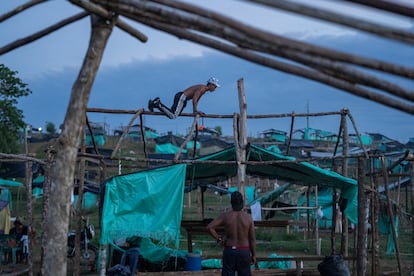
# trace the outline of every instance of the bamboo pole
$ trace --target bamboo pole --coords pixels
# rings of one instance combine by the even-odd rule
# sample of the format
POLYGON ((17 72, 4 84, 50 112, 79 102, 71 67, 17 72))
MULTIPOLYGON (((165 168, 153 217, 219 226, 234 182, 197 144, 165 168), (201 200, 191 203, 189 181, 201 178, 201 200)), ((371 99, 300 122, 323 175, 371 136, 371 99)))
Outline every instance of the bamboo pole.
MULTIPOLYGON (((412 159, 409 163, 410 173, 410 181, 409 186, 410 196, 411 210, 411 214, 414 214, 414 162, 412 159)), ((411 220, 411 223, 412 233, 414 233, 414 220, 411 220)), ((412 237, 413 255, 414 255, 414 234, 412 237)), ((412 258, 412 275, 414 271, 414 258, 412 258)))
POLYGON ((77 14, 59 22, 51 26, 33 34, 8 44, 0 48, 0 55, 2 55, 22 46, 26 45, 51 33, 63 27, 79 20, 89 15, 89 12, 82 12, 77 14))
POLYGON ((357 251, 357 269, 356 267, 357 276, 362 276, 366 275, 367 251, 366 245, 367 227, 367 222, 366 205, 367 201, 365 191, 365 158, 359 158, 358 161, 358 220, 357 251))
POLYGON ((315 188, 315 207, 314 212, 315 230, 316 249, 316 255, 320 256, 321 254, 321 249, 319 239, 319 220, 318 211, 319 207, 318 190, 318 185, 316 185, 315 188))
POLYGON ((186 138, 180 147, 176 154, 174 158, 174 162, 176 163, 179 159, 182 151, 184 147, 189 142, 192 135, 197 126, 197 122, 200 116, 201 115, 197 113, 194 119, 190 130, 186 138))
MULTIPOLYGON (((344 210, 341 210, 342 214, 341 219, 342 223, 341 244, 341 254, 345 257, 349 256, 348 255, 348 220, 344 213, 344 210)), ((347 156, 349 153, 349 140, 348 127, 346 119, 346 115, 348 110, 346 109, 341 117, 341 123, 343 134, 342 133, 343 143, 343 155, 347 156)), ((345 157, 343 160, 342 169, 342 175, 346 177, 348 176, 348 158, 345 157)))
MULTIPOLYGON (((95 153, 99 155, 98 147, 97 146, 94 135, 94 132, 91 126, 86 113, 85 114, 86 124, 90 133, 91 139, 95 153)), ((86 139, 85 137, 85 141, 86 143, 86 139)), ((85 152, 86 151, 82 152, 85 153, 85 152)), ((86 136, 86 133, 85 134, 86 136)))
POLYGON ((360 132, 359 132, 354 119, 349 110, 347 109, 346 108, 346 113, 351 121, 352 124, 355 132, 357 136, 358 140, 360 144, 360 147, 363 149, 364 153, 366 159, 369 159, 369 157, 361 138, 360 132))
MULTIPOLYGON (((316 117, 337 115, 341 115, 343 111, 330 111, 328 112, 304 113, 292 113, 270 114, 247 115, 247 119, 257 119, 278 118, 283 118, 295 116, 296 117, 316 117)), ((97 108, 89 107, 86 112, 97 113, 120 114, 134 114, 138 111, 134 110, 125 110, 115 109, 97 108)), ((232 119, 234 115, 209 114, 205 114, 202 118, 227 118, 232 119)), ((162 112, 150 112, 143 110, 142 114, 146 115, 165 116, 162 112)), ((180 117, 195 117, 194 113, 181 113, 180 117)))
MULTIPOLYGON (((374 191, 371 194, 372 201, 371 202, 372 224, 371 228, 372 242, 372 258, 371 275, 378 275, 378 270, 380 265, 379 261, 380 255, 380 240, 378 223, 379 221, 379 207, 380 201, 379 203, 378 184, 378 179, 377 174, 373 174, 370 178, 371 178, 371 189, 374 191)), ((370 171, 374 171, 374 159, 370 158, 370 164, 371 168, 370 171)))
MULTIPOLYGON (((32 168, 32 161, 29 160, 25 162, 25 177, 27 198, 26 207, 27 205, 28 227, 28 233, 27 233, 29 241, 28 242, 28 252, 32 252, 32 248, 33 249, 31 246, 32 239, 35 239, 35 235, 32 234, 35 233, 33 226, 33 206, 32 185, 32 181, 33 181, 32 177, 33 173, 32 168)), ((24 132, 25 154, 28 155, 29 153, 27 138, 26 129, 24 132)), ((34 264, 32 262, 32 254, 28 254, 27 259, 28 257, 27 262, 30 268, 34 264)), ((33 273, 31 269, 30 269, 29 276, 33 275, 33 273)))
POLYGON ((349 27, 357 29, 384 37, 392 39, 411 44, 414 44, 414 34, 400 29, 383 25, 365 20, 352 16, 348 16, 341 13, 334 12, 327 9, 316 8, 308 5, 296 3, 289 1, 256 0, 249 0, 248 2, 260 3, 260 4, 271 7, 311 17, 349 27))
POLYGON ((289 155, 290 150, 290 146, 293 135, 294 123, 295 114, 296 113, 292 112, 291 119, 290 130, 289 134, 289 138, 287 147, 286 151, 286 155, 289 155))
MULTIPOLYGON (((140 126, 141 140, 143 144, 144 157, 147 158, 148 158, 148 155, 146 147, 146 140, 144 127, 143 116, 141 112, 139 116, 140 118, 140 126)), ((146 162, 147 167, 149 167, 149 162, 146 162)))
POLYGON ((337 196, 337 192, 336 188, 333 187, 332 190, 332 216, 331 235, 331 240, 330 238, 331 244, 331 255, 337 254, 336 253, 336 229, 337 213, 337 200, 338 202, 337 196))
MULTIPOLYGON (((241 34, 245 34, 240 41, 256 41, 261 44, 266 43, 276 46, 280 49, 288 49, 308 54, 312 56, 325 58, 353 64, 390 73, 394 74, 400 71, 391 64, 345 53, 290 39, 247 25, 242 22, 213 11, 204 9, 197 6, 186 3, 163 0, 154 0, 152 1, 181 11, 180 13, 172 11, 170 12, 157 6, 150 4, 135 3, 132 7, 127 0, 120 0, 121 5, 114 3, 109 5, 122 14, 129 15, 145 15, 150 18, 150 13, 156 16, 156 20, 160 22, 167 20, 173 25, 179 25, 184 28, 197 29, 211 35, 216 35, 229 40, 234 36, 234 32, 241 34), (192 14, 187 18, 183 15, 182 10, 192 14), (194 15, 204 18, 204 20, 199 20, 194 15), (217 24, 208 24, 212 22, 217 24), (216 25, 220 26, 217 29, 216 25)), ((138 22, 141 18, 134 17, 138 22)), ((411 69, 405 68, 412 72, 408 74, 414 73, 411 69)))
POLYGON ((400 255, 399 243, 397 238, 396 227, 394 220, 394 214, 391 201, 390 196, 388 189, 388 183, 389 185, 388 178, 388 173, 385 162, 385 158, 381 158, 382 167, 384 180, 384 185, 387 201, 387 208, 388 214, 390 218, 391 227, 394 244, 396 252, 397 261, 398 265, 399 275, 402 276, 402 267, 400 255))
POLYGON ((121 144, 121 143, 128 133, 130 128, 136 119, 143 111, 142 107, 141 109, 136 110, 134 116, 132 117, 127 126, 124 130, 115 148, 112 153, 111 158, 114 158, 121 144))
POLYGON ((394 2, 379 0, 346 0, 344 1, 352 2, 371 7, 379 9, 398 14, 410 17, 414 17, 414 7, 409 6, 407 5, 399 4, 399 2, 394 2))
POLYGON ((36 5, 42 3, 47 2, 47 0, 33 0, 17 7, 11 11, 7 13, 0 16, 0 23, 10 18, 15 15, 19 14, 19 13, 36 5))
MULTIPOLYGON (((114 13, 113 11, 109 11, 102 6, 103 5, 98 5, 92 2, 93 1, 77 0, 70 0, 72 3, 88 11, 106 19, 111 20, 114 18, 114 13)), ((122 20, 118 18, 116 22, 115 21, 116 26, 142 42, 146 42, 148 40, 147 36, 136 29, 122 20)))
POLYGON ((237 172, 238 178, 238 184, 239 190, 242 194, 245 201, 247 199, 245 191, 246 169, 246 165, 242 162, 246 162, 247 134, 247 106, 244 88, 244 79, 239 79, 237 83, 238 85, 238 93, 240 113, 240 117, 238 130, 239 140, 239 147, 235 150, 239 151, 238 168, 237 172))
MULTIPOLYGON (((174 27, 171 25, 163 24, 146 17, 140 17, 140 22, 175 35, 180 38, 184 38, 197 43, 208 46, 233 55, 265 66, 271 68, 302 77, 323 83, 350 93, 356 96, 370 100, 395 109, 403 111, 410 114, 414 114, 414 106, 410 103, 399 100, 394 97, 389 97, 382 93, 378 93, 374 90, 365 88, 364 85, 355 84, 355 81, 350 81, 347 79, 334 77, 321 71, 317 71, 312 69, 294 65, 291 63, 285 63, 260 54, 257 54, 258 50, 254 51, 247 50, 245 47, 237 47, 227 43, 223 43, 217 40, 193 33, 187 31, 182 28, 174 27)), ((410 91, 406 91, 406 94, 411 95, 410 91)))

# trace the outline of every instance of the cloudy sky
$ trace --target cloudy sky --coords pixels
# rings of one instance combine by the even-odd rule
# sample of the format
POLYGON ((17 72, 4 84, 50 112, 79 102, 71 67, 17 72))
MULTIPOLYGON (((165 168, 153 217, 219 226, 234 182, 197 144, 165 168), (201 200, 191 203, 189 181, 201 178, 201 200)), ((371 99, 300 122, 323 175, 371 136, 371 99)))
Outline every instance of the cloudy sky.
MULTIPOLYGON (((89 107, 129 110, 135 110, 147 106, 148 99, 159 95, 168 106, 176 92, 196 83, 204 83, 211 76, 218 78, 222 86, 213 93, 206 94, 199 104, 199 109, 210 114, 232 114, 239 111, 237 94, 237 79, 244 78, 248 114, 269 114, 338 111, 343 108, 348 108, 356 121, 358 131, 382 133, 401 142, 407 142, 408 138, 414 136, 413 116, 351 95, 319 83, 264 67, 172 36, 141 25, 129 22, 149 37, 148 43, 141 43, 119 29, 114 31, 107 46, 103 60, 92 90, 89 107)), ((28 45, 1 56, 0 61, 14 71, 18 71, 18 76, 29 85, 34 94, 19 102, 27 123, 42 127, 49 121, 58 126, 63 122, 72 86, 81 66, 88 44, 90 32, 89 19, 84 19, 28 45)), ((343 27, 239 1, 208 0, 198 2, 203 6, 274 33, 324 46, 413 67, 414 47, 380 38, 343 27)), ((0 24, 0 45, 4 45, 46 27, 80 11, 81 10, 66 1, 49 1, 0 24)), ((401 28, 414 32, 413 20, 387 14, 353 5, 339 5, 338 1, 318 1, 312 4, 401 28)), ((192 121, 189 117, 172 120, 159 116, 146 116, 144 123, 162 133, 169 131, 185 134, 192 121)), ((291 119, 248 120, 248 135, 258 135, 261 131, 271 128, 289 131, 291 119)), ((307 126, 337 132, 339 127, 339 117, 313 118, 296 120, 295 130, 307 126)), ((92 122, 107 122, 111 129, 127 125, 131 116, 103 114, 87 114, 92 122)), ((205 119, 201 122, 208 127, 222 126, 225 135, 232 135, 232 120, 205 119)), ((0 13, 13 9, 26 1, 0 1, 0 13)), ((413 82, 395 79, 403 86, 414 90, 413 82)), ((192 111, 189 106, 186 111, 192 111)))

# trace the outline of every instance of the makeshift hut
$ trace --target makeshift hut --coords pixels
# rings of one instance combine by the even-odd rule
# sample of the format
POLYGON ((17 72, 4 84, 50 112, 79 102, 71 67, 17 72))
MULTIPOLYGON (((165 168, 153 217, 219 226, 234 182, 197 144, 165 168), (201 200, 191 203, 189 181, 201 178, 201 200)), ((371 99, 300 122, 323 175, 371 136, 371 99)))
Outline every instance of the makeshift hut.
MULTIPOLYGON (((124 241, 136 236, 144 238, 149 238, 158 242, 153 248, 147 247, 141 253, 144 259, 155 257, 154 262, 169 262, 172 256, 178 257, 182 256, 182 252, 167 248, 162 250, 162 246, 174 245, 176 249, 179 241, 185 185, 200 185, 204 183, 214 183, 237 175, 236 148, 233 146, 219 152, 198 158, 189 164, 179 164, 160 167, 144 171, 112 177, 102 185, 102 218, 101 244, 107 249, 117 245, 117 241, 124 241), (160 256, 165 256, 161 261, 160 256)), ((356 224, 357 210, 357 182, 353 179, 347 178, 337 173, 319 168, 307 162, 297 162, 295 158, 281 155, 254 145, 249 145, 246 155, 247 166, 246 173, 251 175, 276 178, 299 184, 334 187, 341 190, 341 195, 346 201, 345 215, 356 224)))

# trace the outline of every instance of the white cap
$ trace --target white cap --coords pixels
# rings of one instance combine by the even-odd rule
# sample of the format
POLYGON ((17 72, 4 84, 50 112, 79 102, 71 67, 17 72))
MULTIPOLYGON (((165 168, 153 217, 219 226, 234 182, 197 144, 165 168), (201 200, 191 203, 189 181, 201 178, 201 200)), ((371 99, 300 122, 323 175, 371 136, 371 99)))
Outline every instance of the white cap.
POLYGON ((216 85, 214 86, 219 87, 221 86, 217 83, 219 82, 218 79, 217 79, 213 77, 211 77, 207 82, 216 85))

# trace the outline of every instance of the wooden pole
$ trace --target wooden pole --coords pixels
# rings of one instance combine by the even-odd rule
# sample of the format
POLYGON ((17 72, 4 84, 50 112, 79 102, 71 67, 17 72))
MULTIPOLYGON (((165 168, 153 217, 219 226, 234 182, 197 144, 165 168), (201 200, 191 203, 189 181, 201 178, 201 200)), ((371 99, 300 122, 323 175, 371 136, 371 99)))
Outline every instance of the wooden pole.
MULTIPOLYGON (((27 198, 28 222, 27 222, 29 227, 27 235, 29 240, 28 243, 28 247, 29 252, 32 252, 33 248, 31 247, 32 239, 33 239, 37 238, 33 234, 35 233, 33 223, 33 216, 32 183, 32 173, 33 175, 32 168, 32 161, 28 161, 26 164, 26 184, 27 198)), ((28 254, 27 259, 27 263, 29 267, 32 267, 32 254, 28 254)), ((29 275, 33 275, 33 273, 31 269, 29 275)))
POLYGON ((403 276, 402 275, 402 267, 400 255, 399 243, 397 239, 397 236, 395 223, 394 218, 394 214, 391 201, 390 196, 388 189, 388 173, 385 162, 385 158, 383 156, 381 159, 384 178, 384 186, 386 194, 387 202, 387 208, 388 214, 390 218, 391 227, 394 244, 396 252, 397 261, 399 270, 399 275, 403 276))
POLYGON ((129 122, 126 128, 124 129, 122 134, 112 153, 111 158, 114 158, 121 144, 121 143, 127 134, 128 134, 129 130, 133 123, 136 119, 144 110, 144 109, 140 108, 142 109, 137 110, 134 115, 129 122))
MULTIPOLYGON (((311 226, 310 217, 310 209, 308 208, 306 212, 307 225, 306 230, 307 228, 306 234, 306 238, 310 239, 311 226)), ((310 202, 311 186, 308 186, 306 190, 306 206, 309 207, 310 207, 310 202)))
MULTIPOLYGON (((372 219, 371 233, 372 239, 372 257, 371 275, 378 275, 378 270, 380 263, 379 264, 380 252, 380 240, 378 223, 379 221, 379 205, 378 182, 378 178, 377 174, 372 174, 371 181, 371 188, 373 192, 371 194, 371 199, 372 197, 371 203, 372 209, 371 207, 372 219)), ((374 159, 370 158, 371 170, 372 173, 374 170, 374 159)))
POLYGON ((315 227, 315 231, 316 249, 316 255, 320 256, 321 254, 321 249, 319 241, 319 219, 318 212, 319 208, 318 193, 318 187, 316 184, 315 189, 315 206, 314 213, 315 227))
MULTIPOLYGON (((343 132, 343 137, 342 135, 343 141, 343 154, 345 157, 343 158, 342 171, 342 175, 346 177, 348 176, 348 160, 346 156, 349 154, 349 141, 348 128, 346 119, 346 115, 349 111, 347 109, 343 109, 343 112, 341 116, 341 124, 343 132)), ((345 215, 343 210, 341 210, 342 214, 341 218, 342 222, 341 245, 341 254, 345 257, 349 256, 348 255, 348 243, 349 239, 348 234, 348 220, 345 215)))
POLYGON ((240 113, 240 117, 238 130, 239 136, 239 148, 236 150, 240 152, 238 163, 238 184, 239 190, 242 194, 246 201, 245 186, 246 170, 246 166, 244 163, 246 160, 247 135, 246 131, 247 127, 247 106, 246 99, 244 91, 244 80, 239 78, 238 83, 238 90, 240 113))
POLYGON ((294 121, 295 117, 295 113, 293 112, 292 111, 291 121, 289 137, 288 143, 286 151, 286 155, 289 155, 290 149, 291 139, 292 141, 293 135, 294 121))
MULTIPOLYGON (((414 214, 414 161, 410 161, 410 183, 409 188, 410 192, 411 214, 414 214)), ((414 232, 414 220, 411 221, 412 232, 413 234, 414 232)), ((413 254, 414 252, 414 234, 412 236, 413 254)), ((414 270, 414 258, 412 260, 413 269, 411 274, 413 274, 414 270)), ((412 255, 414 256, 414 254, 412 255)))
POLYGON ((331 235, 331 253, 333 256, 336 252, 336 230, 337 212, 337 192, 336 188, 332 188, 332 216, 331 235))
POLYGON ((197 127, 197 122, 200 116, 198 113, 194 118, 193 123, 189 132, 187 135, 186 139, 184 141, 177 152, 174 158, 174 162, 176 162, 178 161, 182 151, 184 147, 185 147, 192 136, 192 134, 197 127))
POLYGON ((367 200, 365 192, 365 158, 360 157, 358 160, 358 221, 357 252, 357 267, 356 271, 358 276, 366 276, 367 250, 366 246, 367 226, 367 219, 366 208, 367 200))
MULTIPOLYGON (((148 155, 146 147, 145 131, 144 126, 144 122, 142 113, 139 114, 140 120, 140 126, 141 140, 143 144, 144 157, 147 159, 148 157, 148 155)), ((148 167, 149 167, 149 163, 147 160, 146 165, 148 167)))

